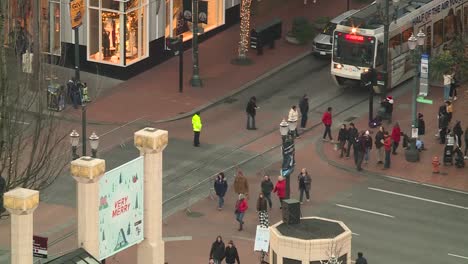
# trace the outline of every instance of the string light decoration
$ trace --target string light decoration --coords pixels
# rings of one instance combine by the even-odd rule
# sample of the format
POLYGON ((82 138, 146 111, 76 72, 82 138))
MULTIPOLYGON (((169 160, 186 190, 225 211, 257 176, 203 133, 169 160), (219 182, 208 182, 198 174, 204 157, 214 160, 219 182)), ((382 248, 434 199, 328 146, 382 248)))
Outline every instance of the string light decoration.
POLYGON ((328 259, 330 260, 323 262, 324 261, 320 261, 321 264, 342 264, 342 261, 339 261, 337 257, 334 255, 333 255, 328 259))
POLYGON ((253 0, 242 0, 241 2, 240 19, 241 17, 240 30, 240 39, 238 52, 239 54, 239 59, 246 59, 247 55, 249 41, 250 23, 250 9, 252 1, 253 0))

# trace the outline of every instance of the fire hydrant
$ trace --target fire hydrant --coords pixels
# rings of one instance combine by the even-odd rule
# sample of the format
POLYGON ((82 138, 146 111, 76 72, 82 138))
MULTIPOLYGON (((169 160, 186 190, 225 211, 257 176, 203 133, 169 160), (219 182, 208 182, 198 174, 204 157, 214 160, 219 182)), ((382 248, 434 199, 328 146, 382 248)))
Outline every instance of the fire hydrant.
POLYGON ((432 162, 433 169, 433 173, 440 173, 440 162, 438 156, 434 156, 432 162))

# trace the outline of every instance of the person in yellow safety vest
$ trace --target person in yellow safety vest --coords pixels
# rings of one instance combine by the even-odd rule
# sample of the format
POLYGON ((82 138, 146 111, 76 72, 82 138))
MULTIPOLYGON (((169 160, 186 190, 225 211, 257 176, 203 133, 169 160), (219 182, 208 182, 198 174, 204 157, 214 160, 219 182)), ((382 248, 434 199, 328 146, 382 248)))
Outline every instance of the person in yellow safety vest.
POLYGON ((199 139, 200 137, 200 133, 202 128, 202 124, 200 116, 200 112, 196 112, 193 116, 192 119, 192 123, 194 134, 194 145, 195 147, 199 147, 200 145, 199 139))

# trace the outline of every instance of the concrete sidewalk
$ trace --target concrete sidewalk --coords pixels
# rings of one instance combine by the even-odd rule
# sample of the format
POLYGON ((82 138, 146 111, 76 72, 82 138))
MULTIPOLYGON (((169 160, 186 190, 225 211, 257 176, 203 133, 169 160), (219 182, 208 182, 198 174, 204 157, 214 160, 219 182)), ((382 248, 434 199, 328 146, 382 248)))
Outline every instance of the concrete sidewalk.
MULTIPOLYGON (((420 153, 420 162, 411 163, 406 161, 402 141, 396 155, 391 155, 391 164, 390 169, 383 171, 381 165, 376 164, 376 155, 375 144, 373 147, 368 165, 363 163, 363 171, 357 172, 355 167, 353 158, 349 159, 339 158, 339 152, 335 151, 332 144, 324 144, 322 150, 329 164, 346 171, 372 176, 395 177, 407 181, 413 181, 422 184, 426 184, 435 185, 440 187, 463 191, 468 191, 468 165, 464 168, 457 168, 453 165, 449 166, 440 165, 440 174, 436 174, 432 173, 432 160, 436 155, 442 163, 444 145, 440 144, 438 139, 434 136, 438 129, 438 124, 437 115, 439 106, 443 104, 442 96, 443 92, 443 87, 431 87, 430 93, 427 98, 434 100, 432 105, 418 103, 417 108, 419 113, 423 113, 426 126, 426 132, 423 138, 426 150, 420 153)), ((411 118, 411 90, 396 98, 393 118, 393 122, 399 122, 402 131, 410 136, 411 118)), ((453 102, 454 114, 451 122, 449 126, 451 130, 457 120, 461 122, 462 127, 464 132, 468 124, 468 84, 458 88, 458 100, 453 102)), ((369 128, 367 115, 353 121, 358 130, 369 130, 374 142, 375 134, 378 130, 369 128)), ((390 132, 394 124, 383 123, 384 128, 390 132)), ((335 137, 338 132, 338 127, 332 132, 335 137)), ((464 141, 462 138, 462 150, 464 150, 464 141)))
MULTIPOLYGON (((275 49, 266 49, 263 56, 257 56, 253 50, 249 51, 249 57, 255 62, 251 66, 241 66, 230 64, 231 60, 237 56, 237 47, 239 39, 239 26, 236 25, 199 44, 200 68, 200 75, 204 84, 202 88, 193 88, 188 84, 192 74, 192 54, 190 49, 184 53, 184 93, 178 93, 178 58, 173 58, 131 79, 116 86, 88 105, 88 119, 93 122, 102 123, 120 124, 141 118, 151 121, 171 120, 188 116, 196 110, 202 110, 248 87, 254 82, 274 73, 295 58, 302 56, 311 50, 310 44, 301 46, 287 44, 284 39, 278 40, 275 49)), ((281 18, 283 22, 283 36, 290 30, 293 17, 303 16, 311 20, 324 16, 333 17, 345 11, 346 5, 339 0, 332 0, 315 4, 304 5, 302 1, 291 0, 286 3, 275 1, 266 1, 258 2, 258 13, 252 17, 252 29, 276 17, 281 18)), ((64 117, 79 120, 81 111, 69 108, 63 113, 64 117)), ((359 5, 353 3, 352 8, 359 5)))

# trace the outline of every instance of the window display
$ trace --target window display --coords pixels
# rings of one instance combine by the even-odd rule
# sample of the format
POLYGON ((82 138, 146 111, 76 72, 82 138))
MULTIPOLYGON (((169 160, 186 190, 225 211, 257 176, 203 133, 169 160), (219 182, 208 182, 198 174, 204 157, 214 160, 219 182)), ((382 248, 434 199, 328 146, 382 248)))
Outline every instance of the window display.
MULTIPOLYGON (((25 46, 24 51, 33 43, 33 35, 34 21, 33 10, 31 1, 26 1, 10 0, 6 2, 6 20, 4 26, 5 45, 9 45, 15 43, 21 42, 21 46, 25 46), (14 32, 22 32, 20 34, 14 32)), ((60 55, 61 49, 61 30, 60 21, 61 15, 60 0, 40 0, 40 33, 40 37, 42 44, 40 48, 42 52, 56 55, 60 55)))
POLYGON ((141 40, 146 40, 148 22, 147 15, 147 0, 132 0, 124 2, 105 0, 99 0, 101 8, 89 6, 88 26, 89 24, 88 35, 88 51, 90 60, 95 61, 126 66, 138 61, 147 57, 148 43, 141 40), (108 9, 117 9, 116 12, 108 9))
MULTIPOLYGON (((192 38, 192 34, 191 30, 192 26, 191 18, 192 4, 192 0, 166 0, 166 24, 165 37, 175 37, 182 34, 184 41, 188 40, 192 38)), ((200 23, 199 26, 202 32, 207 32, 224 24, 224 0, 199 0, 199 19, 200 23)))

